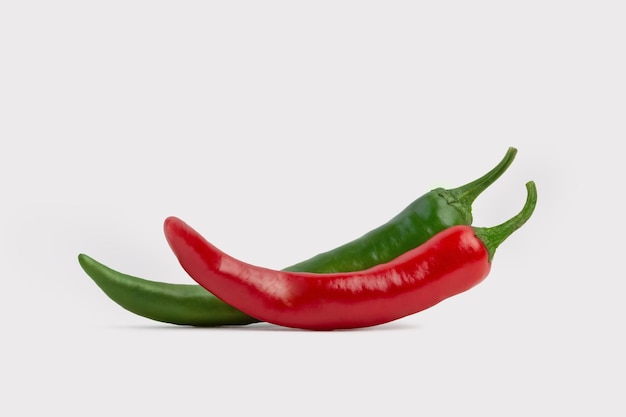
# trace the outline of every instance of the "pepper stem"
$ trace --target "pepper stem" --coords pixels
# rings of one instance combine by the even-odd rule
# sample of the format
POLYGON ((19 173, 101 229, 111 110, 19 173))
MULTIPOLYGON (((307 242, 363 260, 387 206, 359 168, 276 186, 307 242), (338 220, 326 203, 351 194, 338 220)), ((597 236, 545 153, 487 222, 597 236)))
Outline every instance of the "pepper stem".
POLYGON ((474 227, 475 235, 482 241, 486 248, 489 255, 490 263, 498 246, 514 232, 526 223, 534 211, 537 199, 537 193, 535 184, 532 180, 526 184, 527 194, 527 198, 523 208, 517 215, 499 225, 487 228, 482 228, 474 227))
POLYGON ((496 181, 507 169, 513 161, 517 153, 517 149, 513 147, 509 147, 503 159, 491 170, 481 177, 469 183, 454 189, 448 190, 448 193, 453 196, 457 203, 468 206, 472 204, 477 197, 488 187, 496 181))

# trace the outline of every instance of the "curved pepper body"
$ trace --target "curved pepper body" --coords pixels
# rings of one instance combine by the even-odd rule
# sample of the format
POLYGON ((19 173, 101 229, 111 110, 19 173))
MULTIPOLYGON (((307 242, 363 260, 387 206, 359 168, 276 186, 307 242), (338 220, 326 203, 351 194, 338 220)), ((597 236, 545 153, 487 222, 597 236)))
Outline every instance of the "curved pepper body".
MULTIPOLYGON (((386 223, 358 238, 334 249, 320 254, 284 269, 284 271, 320 273, 346 272, 363 270, 388 261, 422 244, 437 233, 451 226, 471 223, 471 212, 448 202, 448 190, 440 188, 424 194, 386 223)), ((81 267, 107 296, 123 308, 133 313, 152 320, 173 324, 207 327, 250 324, 261 321, 242 312, 224 302, 199 285, 175 284, 149 280, 119 272, 84 254, 79 254, 78 259, 81 267)))
POLYGON ((201 235, 181 220, 171 216, 165 222, 164 228, 167 241, 184 269, 196 282, 227 303, 258 319, 282 326, 316 330, 326 330, 365 327, 386 323, 418 312, 433 306, 445 299, 470 289, 484 279, 490 271, 489 252, 470 226, 455 226, 440 232, 423 244, 386 263, 362 271, 325 274, 303 273, 273 270, 244 263, 224 253, 204 239, 201 235))
MULTIPOLYGON (((471 211, 448 202, 449 191, 439 188, 424 194, 386 223, 356 239, 334 249, 320 254, 284 269, 283 271, 321 273, 329 273, 359 271, 388 261, 422 244, 437 233, 451 226, 472 223, 471 211)), ((213 295, 200 285, 174 284, 149 280, 119 272, 84 254, 79 254, 78 259, 81 267, 107 296, 123 308, 133 313, 152 320, 173 324, 208 327, 249 324, 262 321, 239 311, 213 295)))

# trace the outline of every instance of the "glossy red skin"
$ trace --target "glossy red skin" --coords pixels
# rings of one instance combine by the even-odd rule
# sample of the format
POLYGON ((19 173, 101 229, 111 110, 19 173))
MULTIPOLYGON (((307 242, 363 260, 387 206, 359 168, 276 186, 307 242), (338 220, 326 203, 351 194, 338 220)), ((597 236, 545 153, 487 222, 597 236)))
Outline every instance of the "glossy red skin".
POLYGON ((439 233, 422 245, 389 262, 359 272, 323 274, 279 271, 251 265, 240 261, 219 250, 183 221, 173 216, 165 220, 164 229, 168 243, 186 272, 200 285, 227 303, 257 319, 282 326, 315 330, 325 330, 367 327, 386 323, 418 312, 433 306, 445 299, 465 291, 480 283, 490 272, 490 264, 486 248, 470 226, 454 226, 439 233))

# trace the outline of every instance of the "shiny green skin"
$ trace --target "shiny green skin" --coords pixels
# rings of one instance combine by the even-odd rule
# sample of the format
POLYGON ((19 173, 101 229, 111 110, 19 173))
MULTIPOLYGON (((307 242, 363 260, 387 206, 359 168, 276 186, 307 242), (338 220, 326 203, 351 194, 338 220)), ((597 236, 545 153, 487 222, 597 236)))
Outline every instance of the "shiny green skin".
MULTIPOLYGON (((471 205, 477 196, 502 175, 512 162, 517 152, 516 148, 510 148, 501 162, 484 176, 464 186, 451 190, 437 188, 421 196, 388 222, 360 237, 335 249, 320 254, 284 269, 290 271, 320 273, 347 272, 367 269, 375 265, 387 262, 425 242, 440 231, 455 225, 472 225, 471 205)), ((83 253, 77 256, 81 267, 112 300, 129 311, 152 320, 174 324, 196 326, 222 326, 251 324, 259 321, 226 304, 199 285, 175 284, 151 281, 118 272, 98 262, 83 253)))

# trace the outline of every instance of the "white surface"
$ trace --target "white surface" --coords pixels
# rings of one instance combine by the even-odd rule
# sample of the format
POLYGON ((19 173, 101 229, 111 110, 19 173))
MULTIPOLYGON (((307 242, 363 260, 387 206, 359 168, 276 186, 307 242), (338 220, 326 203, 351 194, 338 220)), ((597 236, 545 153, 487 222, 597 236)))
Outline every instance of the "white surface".
POLYGON ((624 378, 623 153, 626 77, 623 1, 440 2, 214 2, 124 2, 3 2, 0 6, 0 276, 2 280, 1 415, 383 415, 387 416, 532 415, 625 415, 624 378), (167 247, 161 228, 165 216, 179 215, 226 252, 251 263, 280 268, 352 239, 389 219, 420 194, 436 186, 453 187, 478 177, 500 160, 509 145, 520 149, 514 165, 474 204, 475 226, 495 225, 516 213, 525 199, 524 182, 535 179, 540 197, 535 216, 498 249, 490 276, 479 286, 422 313, 383 326, 357 331, 316 333, 284 329, 265 324, 230 329, 191 329, 159 324, 127 312, 109 300, 80 269, 76 257, 81 251, 120 271, 160 281, 190 282, 167 247))

